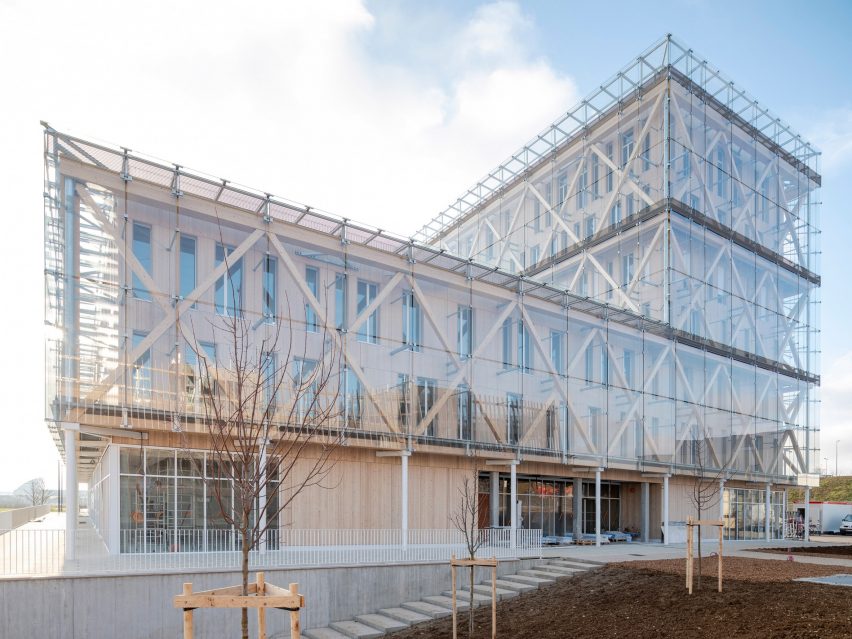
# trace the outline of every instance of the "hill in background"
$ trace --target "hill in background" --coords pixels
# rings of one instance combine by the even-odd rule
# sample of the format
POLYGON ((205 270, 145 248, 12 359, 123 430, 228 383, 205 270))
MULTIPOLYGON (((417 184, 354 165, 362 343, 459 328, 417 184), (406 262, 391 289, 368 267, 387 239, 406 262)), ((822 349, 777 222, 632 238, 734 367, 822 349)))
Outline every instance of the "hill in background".
MULTIPOLYGON (((833 476, 831 477, 822 477, 820 483, 819 487, 811 490, 811 501, 845 501, 852 502, 852 476, 833 476)), ((788 503, 794 503, 804 501, 804 489, 791 489, 788 494, 788 503)))

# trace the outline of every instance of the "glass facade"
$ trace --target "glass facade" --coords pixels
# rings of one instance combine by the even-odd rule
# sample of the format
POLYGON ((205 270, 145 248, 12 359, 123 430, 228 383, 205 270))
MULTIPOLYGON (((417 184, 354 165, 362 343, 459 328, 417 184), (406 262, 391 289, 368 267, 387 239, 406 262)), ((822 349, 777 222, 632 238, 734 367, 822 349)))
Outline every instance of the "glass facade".
MULTIPOLYGON (((734 480, 787 482, 816 471, 818 454, 819 288, 818 153, 707 64, 668 37, 487 177, 412 240, 96 144, 46 129, 47 418, 55 434, 66 419, 109 427, 137 423, 164 430, 202 415, 206 389, 198 387, 200 352, 215 363, 224 389, 231 365, 221 330, 227 318, 243 317, 255 344, 270 340, 278 326, 286 326, 269 359, 297 351, 304 362, 321 362, 330 340, 342 347, 339 369, 326 393, 342 406, 336 426, 359 431, 351 444, 368 447, 427 447, 512 453, 552 464, 578 463, 634 471, 691 472, 694 468, 723 469, 734 480), (200 344, 191 357, 182 345, 190 338, 200 344), (133 252, 123 251, 123 237, 133 237, 133 252), (171 251, 178 233, 181 259, 171 251)), ((205 477, 160 473, 144 459, 144 472, 123 475, 122 502, 171 482, 161 506, 175 513, 179 477, 193 520, 210 494, 191 488, 205 477)), ((271 422, 279 426, 301 377, 297 374, 281 387, 271 422)), ((164 517, 164 528, 176 531, 180 516, 164 517)), ((150 521, 145 499, 134 511, 150 521)))

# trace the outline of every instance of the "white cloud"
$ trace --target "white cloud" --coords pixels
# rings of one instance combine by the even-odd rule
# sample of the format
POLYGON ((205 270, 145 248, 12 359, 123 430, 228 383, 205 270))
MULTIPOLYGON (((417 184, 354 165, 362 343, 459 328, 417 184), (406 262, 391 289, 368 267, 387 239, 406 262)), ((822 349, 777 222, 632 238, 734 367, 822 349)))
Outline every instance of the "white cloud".
POLYGON ((821 428, 820 436, 821 452, 819 462, 823 466, 825 457, 829 459, 828 467, 832 474, 835 469, 835 445, 838 440, 839 473, 848 475, 852 473, 852 351, 838 357, 826 367, 822 375, 820 422, 821 428))
POLYGON ((813 122, 807 137, 822 151, 822 172, 829 173, 847 167, 852 158, 852 107, 831 109, 818 117, 813 122))
POLYGON ((0 315, 0 333, 5 361, 0 374, 0 399, 5 411, 0 427, 0 490, 35 474, 29 452, 46 461, 38 471, 51 481, 54 471, 43 416, 41 337, 42 301, 42 170, 40 118, 62 130, 123 145, 403 234, 414 231, 577 100, 575 85, 535 53, 535 24, 512 1, 481 5, 465 21, 447 20, 437 29, 422 29, 379 59, 370 46, 382 14, 372 15, 361 1, 235 3, 220 1, 116 3, 105 0, 71 3, 55 2, 0 2, 0 77, 4 78, 3 116, 0 120, 0 175, 3 182, 5 225, 14 219, 15 231, 0 235, 0 268, 5 275, 5 299, 15 300, 14 309, 0 315), (403 55, 402 46, 418 49, 417 55, 403 55))

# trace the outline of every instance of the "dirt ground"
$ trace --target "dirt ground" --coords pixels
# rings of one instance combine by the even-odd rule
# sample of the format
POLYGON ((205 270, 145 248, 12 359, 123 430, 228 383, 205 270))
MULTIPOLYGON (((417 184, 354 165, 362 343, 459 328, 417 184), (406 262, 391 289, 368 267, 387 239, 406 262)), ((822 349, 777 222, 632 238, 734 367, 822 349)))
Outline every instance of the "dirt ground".
MULTIPOLYGON (((498 637, 516 639, 541 639, 592 638, 596 639, 707 638, 838 639, 852 637, 852 588, 788 581, 794 577, 852 572, 852 569, 768 560, 725 558, 722 575, 728 574, 722 594, 715 591, 715 571, 709 566, 713 559, 706 561, 704 587, 690 597, 684 588, 684 560, 636 562, 609 565, 498 604, 498 637)), ((395 639, 446 639, 452 636, 450 619, 444 619, 414 627, 394 635, 395 639)), ((490 606, 477 608, 475 639, 490 639, 490 606)), ((467 615, 460 613, 458 639, 467 638, 467 615)))
POLYGON ((830 558, 835 558, 852 559, 852 545, 841 545, 839 546, 819 546, 803 547, 781 548, 771 548, 759 549, 760 552, 787 554, 792 554, 795 556, 814 556, 830 558))

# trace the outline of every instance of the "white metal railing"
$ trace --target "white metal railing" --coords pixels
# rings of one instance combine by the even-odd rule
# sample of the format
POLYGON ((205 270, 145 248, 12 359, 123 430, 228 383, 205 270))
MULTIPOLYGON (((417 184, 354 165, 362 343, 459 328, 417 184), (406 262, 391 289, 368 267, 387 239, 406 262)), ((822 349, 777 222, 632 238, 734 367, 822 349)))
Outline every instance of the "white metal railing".
MULTIPOLYGON (((235 530, 155 529, 121 530, 120 535, 121 552, 110 553, 102 540, 92 528, 78 529, 74 561, 65 561, 65 530, 22 530, 0 531, 0 576, 180 570, 189 569, 235 569, 241 566, 241 537, 235 530)), ((416 529, 405 532, 399 529, 312 529, 300 530, 282 529, 269 532, 260 547, 250 553, 251 569, 281 567, 448 561, 451 555, 466 556, 467 550, 461 531, 442 529, 416 529)), ((511 547, 511 530, 507 528, 478 530, 481 544, 477 554, 482 557, 541 556, 542 530, 516 530, 516 547, 511 547)))

